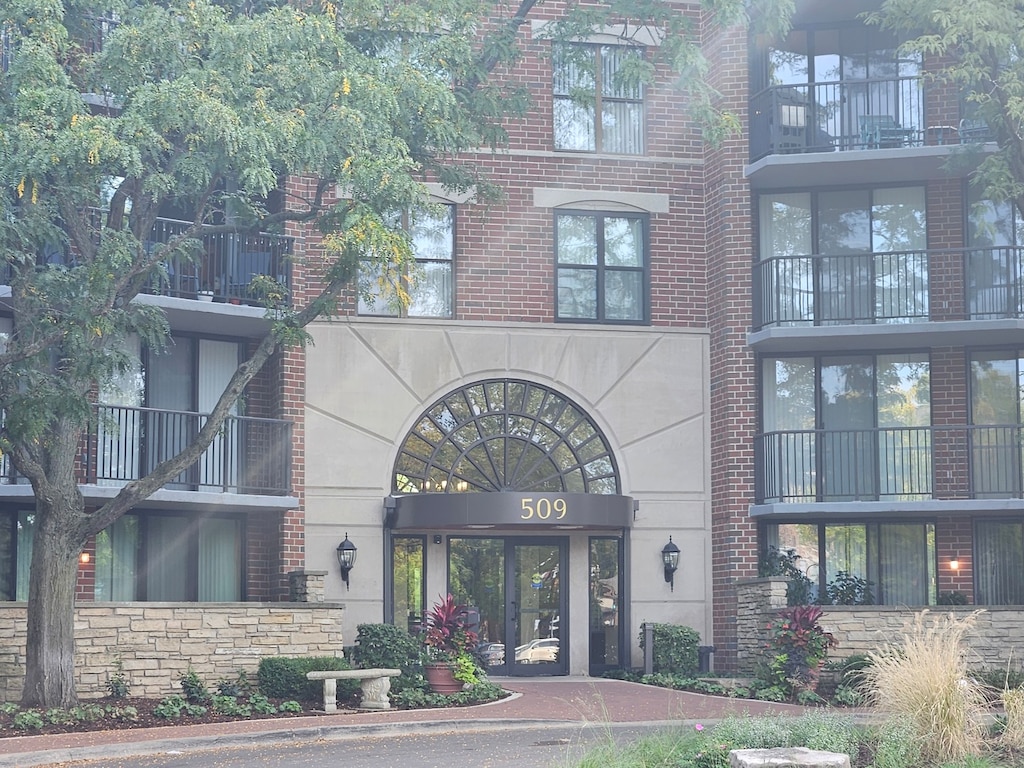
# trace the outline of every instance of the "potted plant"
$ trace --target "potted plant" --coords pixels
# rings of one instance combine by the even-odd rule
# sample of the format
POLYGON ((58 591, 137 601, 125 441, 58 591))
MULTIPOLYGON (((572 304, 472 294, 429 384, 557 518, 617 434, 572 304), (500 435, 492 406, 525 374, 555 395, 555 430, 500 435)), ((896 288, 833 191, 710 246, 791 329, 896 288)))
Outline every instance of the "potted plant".
POLYGON ((466 606, 458 604, 449 593, 445 598, 441 598, 427 613, 425 623, 426 633, 424 639, 426 658, 423 669, 432 692, 446 694, 462 691, 463 681, 456 678, 455 674, 460 662, 472 661, 471 652, 477 641, 477 634, 468 627, 466 606))

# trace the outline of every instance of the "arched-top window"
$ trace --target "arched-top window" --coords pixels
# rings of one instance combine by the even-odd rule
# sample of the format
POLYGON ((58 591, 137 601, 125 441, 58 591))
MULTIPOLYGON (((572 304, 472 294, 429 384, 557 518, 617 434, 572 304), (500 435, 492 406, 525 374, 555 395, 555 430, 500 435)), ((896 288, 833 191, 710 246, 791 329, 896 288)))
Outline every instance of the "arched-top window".
POLYGON ((470 384, 448 394, 427 409, 405 439, 395 465, 393 489, 396 493, 440 492, 444 493, 512 491, 619 494, 619 482, 616 464, 603 434, 580 407, 562 394, 535 383, 511 379, 497 379, 470 384))

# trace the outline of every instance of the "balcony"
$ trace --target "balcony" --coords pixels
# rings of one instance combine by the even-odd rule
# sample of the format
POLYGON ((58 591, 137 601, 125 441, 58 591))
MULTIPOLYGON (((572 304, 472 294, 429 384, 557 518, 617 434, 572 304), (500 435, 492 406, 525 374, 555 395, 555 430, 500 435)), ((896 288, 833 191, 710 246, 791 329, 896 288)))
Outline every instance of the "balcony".
POLYGON ((1015 339, 1024 327, 1024 248, 1007 246, 966 249, 941 249, 831 255, 771 257, 752 265, 754 308, 749 342, 763 351, 811 351, 815 341, 850 349, 866 344, 877 349, 927 341, 926 336, 941 334, 945 344, 969 343, 984 335, 986 343, 1003 343, 1015 339))
POLYGON ((857 430, 798 430, 766 433, 755 437, 756 504, 788 504, 834 502, 884 502, 891 504, 936 500, 985 501, 984 508, 1004 508, 1007 500, 1024 499, 1024 428, 1020 425, 960 426, 895 427, 857 430))
MULTIPOLYGON (((156 295, 234 304, 263 305, 263 297, 254 288, 253 279, 259 276, 269 276, 284 289, 280 300, 283 304, 291 301, 291 270, 293 238, 271 234, 245 235, 222 232, 203 234, 168 255, 160 264, 160 273, 153 280, 148 293, 156 295)), ((159 218, 142 246, 147 254, 181 236, 192 226, 190 222, 159 218)), ((53 264, 75 265, 75 257, 56 248, 40 253, 37 261, 40 265, 53 264)), ((0 265, 0 285, 9 285, 11 277, 10 265, 0 265)), ((96 211, 97 218, 103 213, 96 211)))
MULTIPOLYGON (((751 164, 746 174, 756 186, 776 185, 799 186, 821 182, 822 168, 842 163, 845 183, 878 183, 905 178, 936 178, 945 173, 943 166, 953 150, 963 144, 983 144, 990 139, 985 125, 948 115, 936 115, 937 109, 929 109, 924 77, 910 76, 771 86, 751 97, 749 104, 750 127, 749 146, 751 164)), ((830 183, 835 177, 825 175, 830 183)))
MULTIPOLYGON (((203 426, 207 418, 206 414, 145 408, 100 405, 95 407, 97 421, 87 432, 82 452, 82 483, 116 488, 144 476, 159 463, 177 454, 203 426)), ((197 462, 163 487, 168 490, 272 496, 287 496, 290 491, 291 447, 291 422, 281 420, 245 417, 229 417, 214 440, 197 462)), ((5 454, 0 460, 0 485, 26 484, 27 480, 16 473, 5 454)))
MULTIPOLYGON (((290 301, 292 238, 271 234, 243 235, 231 233, 200 235, 193 253, 187 256, 173 255, 162 262, 162 273, 154 282, 151 293, 176 297, 240 304, 260 304, 260 298, 251 281, 258 276, 269 276, 285 288, 284 301, 290 301)), ((150 253, 159 246, 170 242, 189 228, 191 223, 160 218, 143 246, 150 253)))

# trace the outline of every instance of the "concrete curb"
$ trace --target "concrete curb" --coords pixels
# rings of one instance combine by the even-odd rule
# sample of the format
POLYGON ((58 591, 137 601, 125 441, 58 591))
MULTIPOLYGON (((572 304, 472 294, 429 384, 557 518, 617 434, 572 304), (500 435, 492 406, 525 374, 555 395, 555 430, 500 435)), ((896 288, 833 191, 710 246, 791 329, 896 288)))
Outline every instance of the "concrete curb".
POLYGON ((302 741, 339 741, 372 737, 378 738, 462 731, 552 730, 575 726, 581 729, 656 728, 679 726, 686 720, 621 723, 605 723, 569 720, 549 720, 496 719, 492 720, 446 720, 423 722, 401 722, 376 724, 323 726, 246 733, 186 736, 146 741, 136 741, 15 753, 0 756, 0 768, 22 768, 74 761, 85 763, 117 757, 147 756, 173 753, 192 752, 258 745, 279 745, 302 741))

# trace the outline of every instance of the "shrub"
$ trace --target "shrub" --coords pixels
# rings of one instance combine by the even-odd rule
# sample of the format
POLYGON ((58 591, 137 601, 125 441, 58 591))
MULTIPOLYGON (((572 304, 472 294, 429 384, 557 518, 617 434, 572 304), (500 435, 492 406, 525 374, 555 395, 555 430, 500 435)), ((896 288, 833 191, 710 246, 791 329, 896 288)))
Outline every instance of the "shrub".
POLYGON ((912 768, 920 763, 921 748, 919 743, 920 737, 912 721, 908 718, 898 716, 887 720, 874 734, 874 752, 872 765, 876 768, 912 768))
POLYGON ((873 604, 874 598, 871 588, 872 582, 844 571, 838 571, 836 577, 826 585, 826 594, 828 603, 836 605, 868 605, 873 604))
POLYGON ((180 684, 186 699, 189 703, 196 704, 202 704, 208 701, 211 697, 204 683, 199 676, 190 665, 187 672, 180 679, 180 684))
POLYGON ((786 692, 788 697, 804 691, 814 691, 822 667, 827 659, 828 649, 835 645, 835 639, 819 625, 822 614, 821 607, 808 605, 791 607, 779 612, 778 619, 768 624, 767 628, 769 637, 765 650, 767 658, 760 674, 768 684, 764 688, 779 688, 786 692))
POLYGON ((799 566, 798 562, 800 558, 794 549, 781 550, 771 545, 762 556, 759 572, 760 577, 783 577, 788 580, 787 589, 787 605, 792 606, 813 604, 818 602, 818 590, 814 583, 799 566))
POLYGON ((130 691, 130 686, 127 674, 124 670, 123 662, 120 656, 116 656, 113 662, 114 672, 108 676, 105 686, 110 697, 116 699, 127 698, 130 691))
POLYGON ((962 639, 976 624, 977 612, 958 620, 954 615, 929 619, 929 611, 921 611, 902 633, 900 639, 869 653, 871 665, 864 670, 865 685, 870 701, 889 716, 906 720, 912 727, 912 736, 919 743, 922 761, 935 764, 965 759, 979 752, 984 734, 982 722, 985 700, 981 684, 968 676, 962 639))
MULTIPOLYGON (((698 671, 698 646, 700 638, 696 630, 686 626, 658 623, 653 625, 653 672, 672 675, 676 674, 695 678, 698 671)), ((645 650, 645 632, 641 628, 640 637, 640 647, 645 650)))
POLYGON ((388 624, 362 624, 357 627, 357 637, 352 656, 353 663, 358 668, 387 668, 400 669, 403 674, 391 680, 391 690, 393 694, 410 687, 421 687, 423 683, 420 668, 421 641, 399 627, 388 624))
MULTIPOLYGON (((306 679, 307 672, 320 670, 324 671, 352 669, 346 659, 339 657, 267 657, 260 660, 257 673, 259 692, 270 698, 294 699, 310 702, 322 699, 323 681, 311 681, 306 679)), ((339 680, 337 688, 339 700, 351 698, 359 688, 359 681, 347 681, 339 680)))
POLYGON ((246 704, 241 704, 234 696, 222 695, 212 697, 211 704, 213 712, 219 714, 235 716, 249 717, 252 712, 251 708, 246 704))

